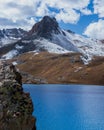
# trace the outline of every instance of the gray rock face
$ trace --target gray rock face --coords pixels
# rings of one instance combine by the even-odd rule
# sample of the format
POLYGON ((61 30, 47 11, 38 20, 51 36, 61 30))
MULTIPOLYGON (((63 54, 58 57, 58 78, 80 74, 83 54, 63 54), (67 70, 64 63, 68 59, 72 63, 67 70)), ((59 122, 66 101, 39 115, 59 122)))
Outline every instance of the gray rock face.
POLYGON ((47 39, 51 39, 51 37, 52 33, 59 34, 60 33, 59 28, 59 26, 55 18, 54 17, 52 18, 48 16, 44 16, 42 20, 34 25, 30 31, 29 33, 30 35, 34 35, 34 34, 40 37, 43 37, 47 39))
POLYGON ((16 70, 15 66, 11 65, 8 66, 6 63, 1 63, 0 61, 0 130, 36 130, 35 123, 36 119, 32 116, 33 108, 32 100, 31 99, 29 93, 25 93, 23 92, 22 83, 22 78, 20 73, 16 70))

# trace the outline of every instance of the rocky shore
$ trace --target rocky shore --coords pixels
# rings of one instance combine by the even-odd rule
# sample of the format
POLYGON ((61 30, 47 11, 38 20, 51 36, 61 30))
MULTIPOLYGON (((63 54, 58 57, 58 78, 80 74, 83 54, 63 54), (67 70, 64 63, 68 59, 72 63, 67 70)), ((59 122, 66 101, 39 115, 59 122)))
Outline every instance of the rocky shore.
POLYGON ((35 117, 32 116, 33 108, 32 100, 31 99, 29 93, 25 93, 23 92, 22 83, 22 78, 21 74, 17 71, 14 65, 9 65, 5 63, 0 62, 0 130, 36 130, 36 126, 35 125, 36 120, 35 117))

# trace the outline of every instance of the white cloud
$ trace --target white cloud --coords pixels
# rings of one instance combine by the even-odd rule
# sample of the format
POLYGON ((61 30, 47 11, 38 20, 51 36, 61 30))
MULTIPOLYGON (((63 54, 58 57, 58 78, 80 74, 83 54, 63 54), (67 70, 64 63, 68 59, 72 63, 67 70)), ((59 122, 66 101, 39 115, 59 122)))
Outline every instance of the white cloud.
POLYGON ((85 15, 91 15, 92 14, 91 10, 87 9, 88 8, 84 8, 80 11, 85 15))
POLYGON ((93 5, 94 3, 94 13, 99 15, 100 18, 104 17, 104 0, 94 0, 93 5))
MULTIPOLYGON (((10 0, 0 0, 0 19, 4 19, 8 21, 3 23, 6 23, 7 23, 7 27, 12 27, 12 24, 14 28, 14 26, 21 27, 21 26, 25 28, 30 28, 35 22, 35 17, 43 17, 45 15, 52 15, 56 17, 59 21, 61 20, 65 22, 66 23, 77 23, 80 17, 80 15, 79 11, 84 14, 86 15, 91 14, 91 11, 87 9, 88 3, 89 5, 90 0, 55 0, 16 0, 18 1, 10 0), (57 12, 51 10, 48 8, 54 8, 58 10, 57 12), (21 21, 22 23, 19 22, 21 21), (10 23, 11 21, 11 25, 10 23), (9 25, 8 23, 9 22, 9 25)), ((0 27, 2 27, 3 29, 3 24, 0 27)), ((5 25, 4 26, 5 28, 5 25)))
POLYGON ((3 22, 0 25, 0 29, 3 28, 5 28, 22 27, 26 29, 30 29, 30 28, 33 24, 33 20, 35 24, 35 20, 31 19, 31 16, 33 16, 35 11, 35 6, 37 6, 37 1, 34 5, 35 0, 33 3, 33 0, 29 1, 31 0, 26 0, 26 3, 25 0, 20 0, 16 1, 10 0, 0 0, 0 20, 2 19, 2 21, 1 20, 0 23, 3 22), (5 20, 4 22, 3 20, 4 18, 5 20))
POLYGON ((79 19, 80 18, 80 14, 75 12, 76 11, 70 10, 66 12, 65 10, 61 10, 60 13, 56 14, 56 18, 58 21, 62 21, 61 20, 65 23, 73 23, 73 24, 77 23, 77 22, 79 19))
MULTIPOLYGON (((88 5, 90 2, 90 0, 60 0, 62 1, 56 0, 51 0, 53 1, 47 0, 41 0, 41 3, 47 6, 48 7, 52 7, 57 9, 58 10, 60 11, 58 13, 54 12, 53 14, 59 21, 61 20, 65 23, 77 23, 80 17, 80 13, 77 11, 79 11, 84 14, 86 15, 84 12, 85 11, 82 11, 85 7, 86 9, 88 5)), ((89 13, 90 12, 87 8, 86 11, 87 10, 86 12, 88 12, 87 14, 88 16, 88 13, 90 14, 92 13, 89 13)), ((46 12, 49 13, 49 10, 46 12)))
POLYGON ((49 15, 49 11, 47 5, 43 3, 42 2, 38 8, 37 6, 37 9, 35 13, 36 16, 41 17, 45 15, 49 15))
POLYGON ((104 20, 101 19, 97 22, 96 22, 89 24, 84 33, 84 35, 87 35, 89 37, 99 39, 104 39, 104 20))

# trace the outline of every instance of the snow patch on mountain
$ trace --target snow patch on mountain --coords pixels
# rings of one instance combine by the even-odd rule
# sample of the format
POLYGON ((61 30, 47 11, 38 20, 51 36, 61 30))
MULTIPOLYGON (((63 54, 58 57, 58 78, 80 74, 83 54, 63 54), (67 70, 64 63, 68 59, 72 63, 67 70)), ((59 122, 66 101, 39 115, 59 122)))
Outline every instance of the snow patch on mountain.
POLYGON ((31 40, 22 40, 22 43, 31 43, 31 40))
POLYGON ((40 39, 34 40, 34 44, 37 46, 37 50, 41 50, 50 52, 51 53, 55 53, 59 54, 71 52, 73 51, 70 51, 66 49, 65 49, 62 47, 46 39, 42 38, 40 39))
POLYGON ((15 39, 17 38, 10 38, 6 37, 1 39, 0 40, 0 48, 6 45, 11 44, 18 41, 19 39, 20 38, 15 39))
POLYGON ((12 62, 13 65, 16 65, 19 64, 15 61, 12 62))
POLYGON ((53 34, 52 37, 52 42, 62 47, 63 48, 68 50, 69 51, 78 52, 78 48, 74 45, 70 39, 69 40, 65 34, 64 36, 61 32, 61 34, 53 34))
POLYGON ((10 51, 6 54, 2 56, 2 59, 11 59, 18 54, 18 51, 16 50, 12 50, 10 51))
POLYGON ((17 49, 21 49, 25 46, 19 46, 21 45, 16 44, 15 48, 17 49))

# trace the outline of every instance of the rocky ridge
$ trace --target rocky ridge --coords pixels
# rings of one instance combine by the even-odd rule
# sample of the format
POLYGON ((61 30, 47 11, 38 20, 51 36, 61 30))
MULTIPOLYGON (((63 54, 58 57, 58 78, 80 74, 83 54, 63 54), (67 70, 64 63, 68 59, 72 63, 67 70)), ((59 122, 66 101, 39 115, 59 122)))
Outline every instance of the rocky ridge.
POLYGON ((44 16, 42 20, 34 25, 31 30, 30 30, 28 34, 31 35, 37 35, 39 37, 43 37, 49 39, 51 39, 52 35, 52 33, 59 34, 60 33, 59 26, 55 18, 54 17, 52 18, 48 16, 44 16))
POLYGON ((13 38, 19 38, 23 37, 26 33, 27 32, 20 28, 19 29, 15 28, 11 29, 6 29, 0 30, 0 39, 3 38, 7 37, 6 38, 8 37, 9 39, 10 37, 13 38))
POLYGON ((25 93, 23 92, 22 83, 22 79, 21 75, 16 69, 14 65, 9 65, 5 63, 0 62, 0 130, 36 130, 35 123, 36 119, 32 116, 33 108, 32 100, 31 99, 29 93, 25 93))
POLYGON ((11 28, 13 29, 4 29, 0 30, 0 48, 7 46, 10 44, 12 44, 16 42, 22 38, 22 37, 26 35, 27 31, 24 30, 20 28, 19 29, 15 28, 11 28))

